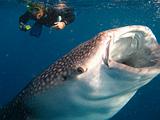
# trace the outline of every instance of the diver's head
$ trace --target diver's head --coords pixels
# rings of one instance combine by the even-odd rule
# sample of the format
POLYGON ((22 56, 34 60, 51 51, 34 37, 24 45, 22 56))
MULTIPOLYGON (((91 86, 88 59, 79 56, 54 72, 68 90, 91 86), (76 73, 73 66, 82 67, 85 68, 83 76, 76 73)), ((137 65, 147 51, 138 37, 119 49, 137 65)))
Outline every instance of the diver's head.
POLYGON ((53 7, 55 8, 58 9, 63 9, 68 7, 65 2, 61 2, 57 4, 53 7))
POLYGON ((39 19, 44 16, 44 12, 41 8, 36 14, 32 14, 38 19, 39 19))
POLYGON ((43 4, 37 3, 31 3, 33 4, 29 4, 28 7, 28 11, 32 13, 32 14, 35 18, 40 19, 43 15, 44 17, 45 12, 45 8, 43 4))

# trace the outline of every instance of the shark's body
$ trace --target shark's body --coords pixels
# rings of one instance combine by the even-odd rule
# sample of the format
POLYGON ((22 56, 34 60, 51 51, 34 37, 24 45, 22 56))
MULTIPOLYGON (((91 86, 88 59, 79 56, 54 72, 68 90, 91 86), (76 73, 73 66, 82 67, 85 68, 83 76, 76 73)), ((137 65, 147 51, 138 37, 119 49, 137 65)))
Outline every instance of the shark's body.
POLYGON ((52 65, 39 76, 28 84, 9 104, 0 111, 0 120, 105 120, 110 118, 118 112, 134 95, 138 89, 149 82, 160 73, 160 49, 155 37, 152 33, 149 28, 142 26, 127 26, 102 32, 92 39, 80 45, 74 49, 68 54, 63 57, 54 64, 52 65))

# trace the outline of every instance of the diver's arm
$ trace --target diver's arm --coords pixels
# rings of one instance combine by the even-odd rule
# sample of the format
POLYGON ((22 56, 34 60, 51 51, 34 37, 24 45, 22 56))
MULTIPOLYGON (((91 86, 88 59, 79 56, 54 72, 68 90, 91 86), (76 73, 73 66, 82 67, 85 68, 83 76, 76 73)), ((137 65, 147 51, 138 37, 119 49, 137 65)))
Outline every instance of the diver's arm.
POLYGON ((19 24, 26 24, 31 18, 31 13, 27 11, 28 12, 26 12, 21 16, 19 18, 19 24))
POLYGON ((62 17, 61 23, 62 22, 63 22, 67 25, 71 23, 75 20, 75 17, 74 10, 70 8, 68 8, 65 13, 62 17))
POLYGON ((23 15, 19 17, 19 26, 20 30, 25 31, 27 31, 31 29, 31 26, 29 25, 27 25, 27 23, 31 18, 31 13, 27 11, 27 12, 23 14, 23 15))
POLYGON ((73 22, 75 18, 75 16, 73 10, 74 9, 68 8, 66 10, 66 7, 63 13, 62 11, 61 15, 60 13, 57 19, 57 23, 56 21, 52 27, 56 29, 64 29, 65 26, 73 22))

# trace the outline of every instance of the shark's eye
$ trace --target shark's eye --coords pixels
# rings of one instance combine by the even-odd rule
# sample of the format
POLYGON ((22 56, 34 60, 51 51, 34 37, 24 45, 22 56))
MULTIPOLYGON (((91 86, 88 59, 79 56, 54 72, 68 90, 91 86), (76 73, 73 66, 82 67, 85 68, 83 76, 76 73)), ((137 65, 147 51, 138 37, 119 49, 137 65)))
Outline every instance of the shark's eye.
POLYGON ((82 67, 78 67, 77 70, 77 72, 81 74, 82 72, 83 74, 84 70, 82 67))

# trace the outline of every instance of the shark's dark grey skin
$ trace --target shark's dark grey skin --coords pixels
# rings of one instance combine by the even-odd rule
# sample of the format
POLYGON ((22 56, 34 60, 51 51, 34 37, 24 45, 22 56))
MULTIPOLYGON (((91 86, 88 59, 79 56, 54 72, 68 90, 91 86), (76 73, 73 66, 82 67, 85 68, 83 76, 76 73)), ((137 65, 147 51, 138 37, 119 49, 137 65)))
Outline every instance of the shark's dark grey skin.
POLYGON ((145 85, 160 73, 160 48, 155 37, 152 33, 149 28, 142 26, 127 26, 102 32, 92 39, 80 45, 53 64, 40 75, 29 83, 10 103, 1 109, 0 114, 0 120, 102 120, 111 118, 114 115, 129 101, 139 88, 145 85))

